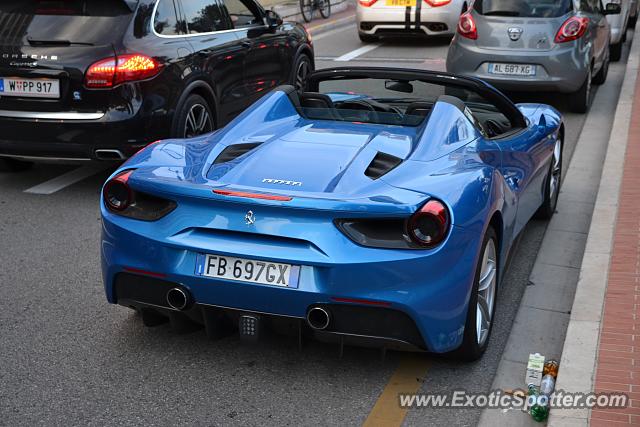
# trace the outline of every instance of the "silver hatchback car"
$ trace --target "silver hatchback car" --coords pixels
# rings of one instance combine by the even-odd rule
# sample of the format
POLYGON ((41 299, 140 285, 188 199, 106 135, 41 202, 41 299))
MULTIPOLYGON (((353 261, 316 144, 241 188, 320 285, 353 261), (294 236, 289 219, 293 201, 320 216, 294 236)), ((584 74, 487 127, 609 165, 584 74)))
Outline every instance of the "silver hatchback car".
POLYGON ((550 91, 571 94, 569 100, 572 111, 583 113, 589 111, 592 84, 602 84, 606 80, 609 64, 610 28, 605 15, 620 13, 620 4, 609 3, 605 9, 600 0, 476 0, 471 9, 460 17, 457 32, 449 49, 447 61, 447 71, 481 78, 501 89, 515 91, 550 91))

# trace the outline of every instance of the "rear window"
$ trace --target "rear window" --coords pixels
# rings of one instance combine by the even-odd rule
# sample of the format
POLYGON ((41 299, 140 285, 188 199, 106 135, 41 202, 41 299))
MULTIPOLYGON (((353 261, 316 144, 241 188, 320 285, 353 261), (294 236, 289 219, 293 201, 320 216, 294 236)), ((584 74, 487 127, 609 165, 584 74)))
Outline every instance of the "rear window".
POLYGON ((124 33, 132 17, 133 13, 124 0, 0 0, 0 44, 7 45, 25 45, 37 43, 79 43, 93 45, 100 45, 111 44, 124 33))
POLYGON ((573 0, 536 0, 532 1, 520 0, 476 0, 474 4, 475 11, 482 15, 489 16, 531 17, 542 18, 560 17, 572 11, 573 7, 573 0))
POLYGON ((132 12, 123 0, 20 0, 6 1, 4 0, 0 2, 0 13, 6 13, 30 15, 55 15, 78 16, 111 17, 130 14, 132 12))

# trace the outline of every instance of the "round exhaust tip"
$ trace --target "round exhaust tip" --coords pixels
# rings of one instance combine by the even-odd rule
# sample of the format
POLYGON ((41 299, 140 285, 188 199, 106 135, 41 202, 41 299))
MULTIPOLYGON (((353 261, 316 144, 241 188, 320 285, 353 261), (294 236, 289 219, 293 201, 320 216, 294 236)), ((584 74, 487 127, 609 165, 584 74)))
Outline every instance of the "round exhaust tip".
POLYGON ((330 315, 328 311, 320 307, 313 307, 308 311, 307 316, 307 321, 310 327, 317 330, 324 330, 329 326, 330 322, 330 315))
POLYGON ((175 287, 171 289, 167 292, 166 297, 167 302, 171 308, 178 310, 185 310, 188 306, 190 302, 190 297, 186 291, 180 288, 175 287))

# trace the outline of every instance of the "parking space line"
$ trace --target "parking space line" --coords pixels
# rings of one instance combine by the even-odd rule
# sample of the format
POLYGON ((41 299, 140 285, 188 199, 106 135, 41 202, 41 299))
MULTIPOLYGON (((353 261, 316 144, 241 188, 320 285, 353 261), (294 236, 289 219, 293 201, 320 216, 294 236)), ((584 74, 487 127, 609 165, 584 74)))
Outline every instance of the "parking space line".
POLYGON ((349 61, 355 58, 373 50, 380 46, 380 44, 368 44, 345 54, 333 60, 339 62, 349 61))
POLYGON ((109 167, 109 164, 105 164, 101 165, 97 164, 91 164, 89 165, 83 166, 66 173, 50 180, 25 190, 26 193, 45 195, 50 195, 82 180, 101 172, 109 167))
POLYGON ((374 427, 383 426, 387 427, 401 426, 409 409, 400 407, 399 400, 399 394, 412 394, 418 392, 422 384, 430 365, 429 361, 424 354, 405 354, 402 358, 398 367, 390 379, 364 423, 362 427, 374 427))

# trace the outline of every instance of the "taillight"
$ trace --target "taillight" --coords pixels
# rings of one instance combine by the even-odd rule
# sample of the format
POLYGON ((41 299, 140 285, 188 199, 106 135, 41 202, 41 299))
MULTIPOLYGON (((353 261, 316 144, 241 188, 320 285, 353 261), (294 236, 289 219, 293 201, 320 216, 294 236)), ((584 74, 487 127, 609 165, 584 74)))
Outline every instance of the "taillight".
POLYGON ((431 248, 439 244, 446 238, 450 224, 450 220, 448 211, 445 205, 441 202, 437 200, 429 200, 422 208, 412 215, 407 224, 407 233, 413 243, 426 248, 431 248))
POLYGON ((103 189, 103 197, 105 205, 111 212, 122 216, 145 221, 155 221, 165 216, 178 206, 175 202, 145 193, 133 190, 130 186, 128 181, 134 170, 130 169, 120 173, 107 182, 103 189))
POLYGON ((478 34, 476 25, 475 21, 473 17, 470 13, 465 13, 460 16, 457 30, 460 35, 466 38, 475 40, 478 38, 478 34))
POLYGON ((103 195, 106 206, 113 211, 119 212, 123 211, 129 207, 133 200, 133 194, 131 189, 128 184, 128 180, 133 170, 126 170, 117 175, 105 184, 103 191, 103 195))
POLYGON ((444 6, 450 3, 451 3, 452 0, 424 0, 426 3, 433 7, 437 7, 444 6))
POLYGON ((364 7, 369 7, 376 3, 378 1, 376 0, 358 0, 359 4, 364 7))
POLYGON ((85 86, 88 88, 111 88, 123 83, 149 79, 155 76, 160 72, 161 66, 155 59, 144 55, 136 54, 128 54, 120 56, 101 60, 91 65, 85 75, 85 86))
POLYGON ((571 17, 565 21, 558 31, 555 38, 555 43, 563 43, 572 41, 581 38, 585 34, 588 27, 589 22, 589 18, 585 17, 571 17))

